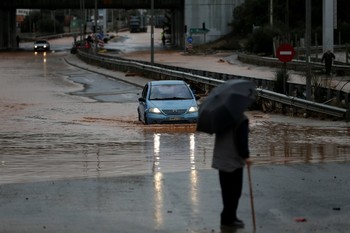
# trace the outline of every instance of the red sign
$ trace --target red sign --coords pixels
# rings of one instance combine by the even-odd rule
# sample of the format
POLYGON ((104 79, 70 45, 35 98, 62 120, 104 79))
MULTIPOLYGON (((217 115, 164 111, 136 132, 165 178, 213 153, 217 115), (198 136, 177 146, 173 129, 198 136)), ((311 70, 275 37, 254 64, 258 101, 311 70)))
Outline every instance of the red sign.
POLYGON ((278 48, 276 54, 276 55, 280 61, 285 62, 289 62, 293 59, 295 55, 295 51, 293 47, 289 44, 281 44, 278 48))

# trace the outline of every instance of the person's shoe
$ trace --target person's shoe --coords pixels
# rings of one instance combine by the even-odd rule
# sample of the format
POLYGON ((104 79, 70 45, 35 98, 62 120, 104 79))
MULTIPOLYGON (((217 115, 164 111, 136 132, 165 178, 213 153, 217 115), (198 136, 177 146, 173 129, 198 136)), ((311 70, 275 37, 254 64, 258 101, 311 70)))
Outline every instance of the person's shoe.
POLYGON ((221 230, 223 231, 227 231, 239 228, 244 228, 244 222, 241 220, 237 218, 232 222, 228 223, 222 223, 221 226, 221 230))
POLYGON ((243 228, 245 224, 244 223, 243 221, 237 218, 233 221, 233 224, 238 227, 243 228))

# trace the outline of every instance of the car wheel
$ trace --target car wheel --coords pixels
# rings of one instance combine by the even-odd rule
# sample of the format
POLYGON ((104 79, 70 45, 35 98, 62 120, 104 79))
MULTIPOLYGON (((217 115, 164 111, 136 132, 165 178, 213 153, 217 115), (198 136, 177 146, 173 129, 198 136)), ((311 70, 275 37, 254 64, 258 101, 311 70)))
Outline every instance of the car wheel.
POLYGON ((148 125, 146 124, 148 124, 148 120, 145 113, 144 115, 144 124, 148 125))
POLYGON ((141 120, 142 122, 141 117, 139 110, 137 110, 138 114, 138 119, 140 122, 141 120))

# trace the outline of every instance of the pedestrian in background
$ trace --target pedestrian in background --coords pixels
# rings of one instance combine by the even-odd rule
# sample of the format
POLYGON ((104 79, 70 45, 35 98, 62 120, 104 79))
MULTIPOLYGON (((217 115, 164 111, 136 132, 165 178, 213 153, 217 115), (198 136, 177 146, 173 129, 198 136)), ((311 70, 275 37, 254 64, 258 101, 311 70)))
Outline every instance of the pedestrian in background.
POLYGON ((248 140, 249 128, 249 119, 243 114, 239 121, 225 131, 216 133, 215 136, 214 152, 213 156, 212 167, 219 170, 219 179, 221 188, 221 192, 223 204, 223 208, 220 221, 222 229, 240 228, 244 227, 244 222, 237 217, 237 210, 242 191, 243 181, 243 168, 246 163, 250 166, 248 140))
POLYGON ((166 40, 165 34, 163 31, 162 35, 162 39, 161 37, 162 41, 163 46, 165 46, 166 40))
POLYGON ((20 38, 18 34, 16 37, 16 42, 17 48, 19 48, 20 38))
POLYGON ((329 50, 327 50, 323 55, 321 60, 322 64, 324 61, 325 65, 326 75, 330 75, 333 61, 335 59, 335 55, 329 50))

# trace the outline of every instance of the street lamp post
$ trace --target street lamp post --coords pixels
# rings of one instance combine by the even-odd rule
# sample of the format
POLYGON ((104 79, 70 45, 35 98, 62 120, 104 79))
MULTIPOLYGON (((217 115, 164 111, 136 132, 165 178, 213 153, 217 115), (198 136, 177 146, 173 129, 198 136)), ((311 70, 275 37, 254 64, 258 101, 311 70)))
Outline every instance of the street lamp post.
POLYGON ((80 0, 80 18, 78 22, 79 22, 79 26, 80 40, 81 42, 83 39, 83 22, 82 24, 83 20, 83 5, 82 0, 80 0))
POLYGON ((96 35, 97 31, 97 25, 98 13, 97 0, 95 0, 95 5, 94 20, 94 24, 95 28, 94 26, 95 29, 93 33, 94 33, 95 45, 95 53, 97 53, 98 46, 97 44, 98 42, 96 37, 97 33, 96 35))
POLYGON ((270 0, 270 10, 269 8, 270 16, 270 26, 273 26, 273 0, 270 0))
POLYGON ((151 0, 151 17, 150 21, 151 19, 150 25, 151 23, 151 63, 153 66, 154 62, 154 0, 151 0))
POLYGON ((310 60, 310 56, 311 36, 311 0, 306 0, 306 33, 305 37, 306 41, 306 65, 307 70, 306 73, 306 98, 307 100, 311 100, 311 73, 310 60))

